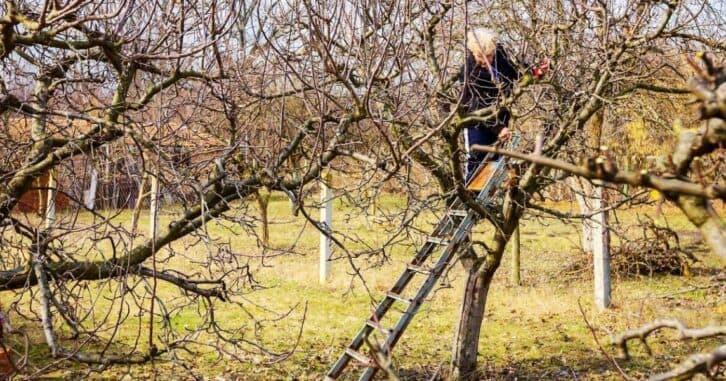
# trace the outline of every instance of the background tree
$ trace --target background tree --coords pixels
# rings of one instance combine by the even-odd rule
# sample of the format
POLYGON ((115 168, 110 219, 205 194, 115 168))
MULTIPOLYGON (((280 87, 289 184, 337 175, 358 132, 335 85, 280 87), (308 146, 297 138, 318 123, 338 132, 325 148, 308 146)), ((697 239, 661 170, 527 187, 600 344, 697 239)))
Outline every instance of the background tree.
MULTIPOLYGON (((412 92, 414 52, 410 52, 411 24, 431 15, 425 3, 375 4, 329 2, 247 3, 202 0, 190 2, 85 1, 81 2, 5 1, 0 19, 2 78, 0 112, 3 118, 4 150, 13 160, 4 163, 0 196, 3 247, 0 291, 17 293, 7 307, 41 326, 52 358, 99 365, 139 364, 163 355, 189 370, 182 351, 209 350, 240 359, 235 353, 254 352, 284 360, 290 353, 273 353, 246 336, 248 326, 216 318, 215 305, 226 301, 248 317, 254 330, 265 322, 246 306, 244 294, 258 287, 250 263, 256 256, 231 248, 223 236, 208 228, 211 221, 226 234, 258 234, 247 200, 262 190, 283 192, 293 201, 294 209, 310 219, 309 185, 325 167, 351 174, 350 191, 371 183, 371 175, 403 180, 414 171, 398 157, 398 145, 388 133, 388 125, 419 112, 407 98, 412 92), (172 222, 143 233, 137 222, 125 223, 122 214, 88 209, 74 190, 87 190, 86 162, 95 163, 107 181, 126 177, 139 197, 121 193, 120 199, 140 211, 146 192, 154 206, 166 193, 182 207, 163 210, 172 222), (67 209, 50 220, 17 209, 26 194, 43 189, 47 198, 59 189, 70 201, 67 209), (175 328, 171 318, 191 308, 199 315, 199 323, 180 331, 175 328), (136 333, 133 347, 119 346, 119 333, 130 329, 136 333), (160 280, 178 287, 173 296, 159 292, 160 280), (381 162, 392 157, 392 170, 376 174, 381 162), (41 304, 27 316, 24 298, 41 304), (201 243, 206 255, 188 249, 192 243, 201 243), (58 184, 38 180, 53 172, 58 184), (160 184, 148 191, 143 179, 160 184)), ((354 237, 334 237, 347 256, 384 254, 386 248, 347 249, 342 242, 360 242, 354 237)), ((425 191, 419 184, 400 182, 417 201, 425 191)), ((415 229, 407 223, 390 235, 397 238, 415 229)), ((269 249, 266 255, 282 255, 295 249, 269 249)), ((365 196, 350 196, 366 210, 365 196)), ((401 218, 409 222, 420 209, 401 218)))

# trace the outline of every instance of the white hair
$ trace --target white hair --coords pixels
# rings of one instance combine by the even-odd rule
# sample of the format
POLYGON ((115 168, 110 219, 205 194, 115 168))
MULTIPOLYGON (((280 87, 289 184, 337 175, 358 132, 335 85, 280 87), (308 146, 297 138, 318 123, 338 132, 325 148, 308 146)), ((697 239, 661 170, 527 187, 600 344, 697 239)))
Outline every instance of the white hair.
POLYGON ((473 53, 475 57, 485 57, 490 56, 495 53, 498 36, 496 32, 485 28, 476 28, 468 32, 466 44, 468 49, 473 53))

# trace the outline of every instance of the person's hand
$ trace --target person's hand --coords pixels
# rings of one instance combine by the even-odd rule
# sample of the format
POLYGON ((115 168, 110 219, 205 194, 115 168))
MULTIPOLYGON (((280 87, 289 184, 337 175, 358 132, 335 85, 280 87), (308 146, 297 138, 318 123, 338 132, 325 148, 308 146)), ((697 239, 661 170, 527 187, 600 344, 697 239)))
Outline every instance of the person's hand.
POLYGON ((550 66, 550 60, 549 58, 545 58, 539 66, 540 72, 544 75, 548 73, 550 66))
POLYGON ((508 127, 507 129, 506 127, 502 129, 499 134, 498 137, 499 140, 504 141, 508 140, 511 136, 511 132, 508 127))

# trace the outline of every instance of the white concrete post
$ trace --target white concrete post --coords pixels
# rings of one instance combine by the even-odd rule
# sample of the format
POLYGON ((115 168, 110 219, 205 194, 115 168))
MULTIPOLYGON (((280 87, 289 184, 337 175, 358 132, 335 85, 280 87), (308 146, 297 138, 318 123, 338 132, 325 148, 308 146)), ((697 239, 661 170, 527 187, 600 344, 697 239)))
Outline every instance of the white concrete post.
POLYGON ((52 228, 55 222, 56 212, 55 204, 56 196, 56 190, 57 184, 56 180, 54 176, 54 172, 52 170, 48 172, 48 189, 46 193, 47 197, 46 202, 45 225, 47 229, 52 228))
POLYGON ((91 175, 90 184, 88 190, 84 191, 84 204, 86 208, 92 210, 94 209, 97 190, 98 182, 98 171, 92 166, 90 167, 91 175))
POLYGON ((596 307, 601 310, 608 308, 611 302, 610 262, 609 251, 609 241, 608 220, 606 211, 602 211, 607 205, 603 197, 604 190, 603 187, 596 184, 593 191, 593 210, 599 210, 601 211, 593 216, 593 243, 594 281, 594 298, 596 307))
POLYGON ((331 265, 332 241, 329 236, 332 232, 332 202, 333 196, 329 185, 332 179, 331 173, 327 172, 322 173, 321 190, 321 196, 320 223, 328 234, 320 233, 320 266, 319 281, 322 285, 328 280, 331 270, 331 265))
POLYGON ((158 181, 158 177, 156 174, 152 174, 151 177, 150 202, 150 206, 149 215, 150 219, 149 230, 149 236, 153 238, 155 237, 157 231, 158 217, 159 186, 158 181))

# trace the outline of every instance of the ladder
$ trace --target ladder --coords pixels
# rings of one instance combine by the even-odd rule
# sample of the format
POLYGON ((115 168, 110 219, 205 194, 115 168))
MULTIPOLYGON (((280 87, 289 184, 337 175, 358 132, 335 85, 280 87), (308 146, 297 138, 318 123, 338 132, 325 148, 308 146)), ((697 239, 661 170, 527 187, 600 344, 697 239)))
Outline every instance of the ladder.
MULTIPOLYGON (((416 254, 393 286, 388 292, 345 350, 325 376, 326 381, 337 380, 352 360, 362 365, 365 369, 359 380, 364 381, 371 380, 380 368, 378 361, 360 351, 370 334, 375 331, 382 333, 385 339, 379 350, 380 355, 388 356, 419 309, 421 305, 456 254, 468 248, 468 234, 476 224, 480 217, 475 211, 466 209, 464 203, 456 197, 448 206, 445 214, 435 228, 432 234, 416 254), (405 310, 393 328, 385 328, 380 323, 387 312, 392 308, 396 303, 405 306, 405 310), (413 298, 405 298, 402 293, 406 287, 417 276, 424 276, 425 280, 413 298), (441 252, 433 267, 426 267, 425 263, 435 252, 441 252)), ((485 206, 495 205, 498 189, 507 176, 505 165, 507 157, 501 156, 493 163, 492 173, 476 197, 477 202, 485 206)), ((519 136, 514 134, 508 143, 509 148, 515 148, 519 142, 519 136)), ((485 158, 478 170, 489 163, 485 158)))

